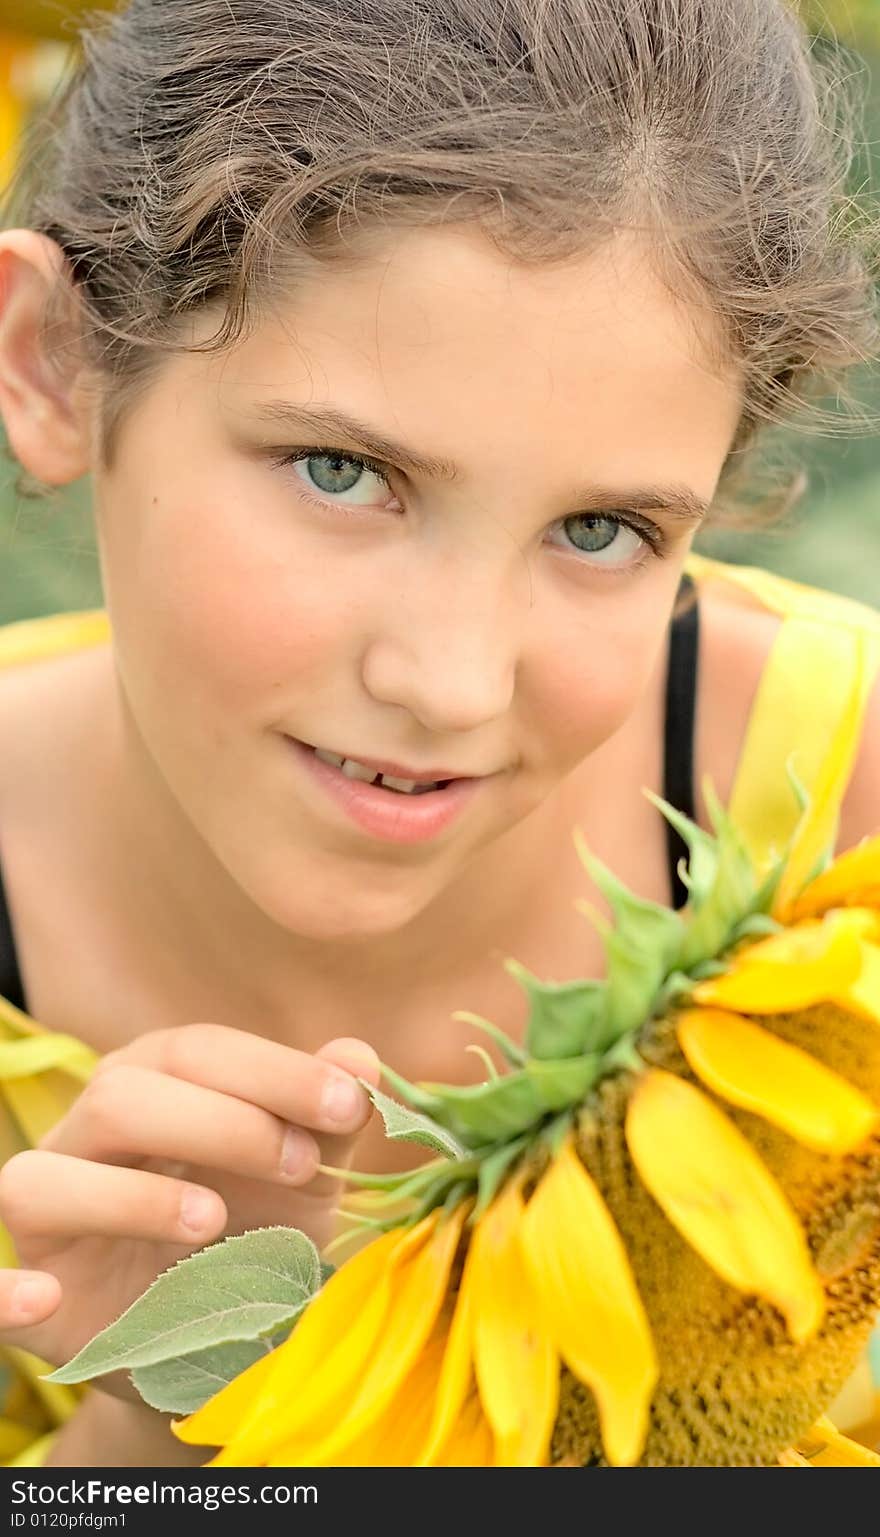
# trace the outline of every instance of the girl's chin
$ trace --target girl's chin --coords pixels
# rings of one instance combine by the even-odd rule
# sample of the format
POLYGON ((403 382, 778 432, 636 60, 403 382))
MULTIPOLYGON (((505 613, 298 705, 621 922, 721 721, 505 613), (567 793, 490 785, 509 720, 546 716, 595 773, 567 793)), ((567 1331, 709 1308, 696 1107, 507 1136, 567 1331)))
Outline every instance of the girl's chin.
POLYGON ((330 942, 367 940, 397 933, 417 919, 436 897, 436 888, 416 879, 416 872, 401 869, 392 874, 397 890, 389 891, 387 879, 382 890, 370 890, 354 869, 340 882, 328 882, 327 877, 311 879, 303 872, 297 875, 293 893, 281 880, 261 904, 263 910, 283 929, 306 940, 330 942))

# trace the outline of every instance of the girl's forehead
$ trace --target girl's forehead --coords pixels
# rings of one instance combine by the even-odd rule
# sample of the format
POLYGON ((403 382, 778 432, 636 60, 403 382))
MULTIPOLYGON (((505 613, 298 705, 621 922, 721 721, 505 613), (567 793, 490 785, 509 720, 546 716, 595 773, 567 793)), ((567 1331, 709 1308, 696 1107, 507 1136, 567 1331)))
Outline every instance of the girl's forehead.
POLYGON ((651 390, 653 380, 664 390, 691 379, 698 388, 709 373, 728 386, 737 380, 733 365, 722 375, 713 360, 719 339, 711 313, 672 297, 646 252, 632 237, 619 237, 594 251, 551 264, 526 264, 506 255, 479 230, 456 226, 396 232, 382 245, 374 239, 360 260, 349 256, 343 265, 314 263, 304 276, 266 302, 254 327, 232 353, 207 365, 217 378, 291 383, 308 376, 323 390, 335 374, 354 384, 359 377, 417 383, 430 379, 437 388, 445 378, 459 396, 470 380, 507 394, 512 385, 524 397, 552 388, 579 392, 606 388, 610 375, 629 380, 629 388, 651 390))

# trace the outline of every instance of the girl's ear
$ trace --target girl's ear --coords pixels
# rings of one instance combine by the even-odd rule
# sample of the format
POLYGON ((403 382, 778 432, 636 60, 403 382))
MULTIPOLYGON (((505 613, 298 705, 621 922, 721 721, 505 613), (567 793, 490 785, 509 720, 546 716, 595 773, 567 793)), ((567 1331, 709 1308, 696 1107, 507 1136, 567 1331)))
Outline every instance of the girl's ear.
POLYGON ((0 233, 0 408, 11 448, 20 465, 46 485, 65 485, 87 472, 91 462, 91 429, 84 391, 77 387, 79 363, 76 350, 66 346, 50 356, 43 330, 49 296, 60 282, 66 286, 71 319, 78 308, 65 256, 56 242, 34 231, 19 229, 0 233))

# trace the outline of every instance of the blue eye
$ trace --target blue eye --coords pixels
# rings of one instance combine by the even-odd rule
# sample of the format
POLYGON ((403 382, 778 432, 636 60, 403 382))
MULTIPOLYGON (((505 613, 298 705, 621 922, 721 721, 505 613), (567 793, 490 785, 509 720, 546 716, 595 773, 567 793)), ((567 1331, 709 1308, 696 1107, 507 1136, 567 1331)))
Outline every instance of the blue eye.
POLYGON ((572 541, 560 547, 583 554, 596 557, 595 565, 632 567, 633 557, 650 552, 659 554, 658 542, 661 538, 659 529, 655 529, 653 538, 650 526, 642 527, 618 516, 603 514, 575 514, 561 521, 555 528, 565 530, 566 538, 572 541))
MULTIPOLYGON (((364 455, 357 455, 329 447, 311 447, 287 451, 274 459, 278 467, 293 468, 301 496, 317 506, 355 514, 358 509, 384 511, 386 505, 367 489, 371 477, 379 482, 385 494, 393 494, 386 472, 388 467, 364 455), (364 499, 351 501, 359 489, 364 499), (347 498, 337 503, 330 498, 347 498)), ((665 538, 658 525, 636 515, 583 513, 570 515, 552 526, 551 532, 566 530, 566 542, 552 546, 582 557, 585 565, 625 573, 634 571, 651 555, 662 557, 665 553, 665 538)))
MULTIPOLYGON (((307 499, 320 503, 322 498, 308 495, 309 491, 320 491, 324 497, 342 496, 350 499, 365 475, 372 476, 380 481, 386 492, 390 492, 390 486, 381 466, 373 460, 331 449, 310 449, 297 451, 284 457, 280 463, 292 467, 307 499), (305 474, 300 475, 297 468, 302 464, 305 474)), ((375 494, 373 500, 355 504, 366 506, 375 505, 375 494)))

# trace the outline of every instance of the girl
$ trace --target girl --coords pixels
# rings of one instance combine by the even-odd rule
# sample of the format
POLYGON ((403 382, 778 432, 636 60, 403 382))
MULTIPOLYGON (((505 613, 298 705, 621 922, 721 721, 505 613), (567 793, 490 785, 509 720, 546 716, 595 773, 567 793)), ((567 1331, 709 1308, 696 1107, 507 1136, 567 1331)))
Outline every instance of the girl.
MULTIPOLYGON (((607 912, 576 856, 572 828, 644 898, 682 903, 677 848, 641 788, 665 789, 683 808, 707 771, 722 799, 756 797, 754 744, 785 709, 784 756, 797 749, 804 780, 836 716, 848 636, 880 632, 867 608, 692 557, 695 532, 751 476, 761 423, 788 420, 813 386, 877 349, 866 231, 843 240, 841 137, 819 110, 827 78, 783 0, 490 0, 304 4, 304 0, 137 0, 84 37, 84 61, 55 112, 52 138, 0 240, 0 403, 11 448, 30 480, 56 487, 91 472, 106 611, 8 627, 0 685, 0 831, 6 899, 9 1152, 0 1183, 0 1210, 22 1269, 5 1275, 1 1322, 11 1364, 65 1360, 177 1258, 228 1233, 285 1222, 326 1241, 338 1190, 315 1166, 406 1167, 418 1154, 387 1145, 356 1078, 378 1082, 380 1059, 411 1078, 464 1079, 472 1030, 448 1016, 465 1004, 521 1036, 523 997, 499 964, 510 953, 546 979, 600 974, 602 947, 573 904, 585 897, 607 912)), ((12 1454, 66 1465, 204 1461, 171 1438, 165 1420, 107 1381, 77 1402, 57 1437, 12 1454)), ((863 739, 841 811, 840 848, 879 824, 880 712, 867 677, 863 739)), ((5 1410, 26 1443, 39 1431, 39 1411, 22 1383, 5 1410)))

